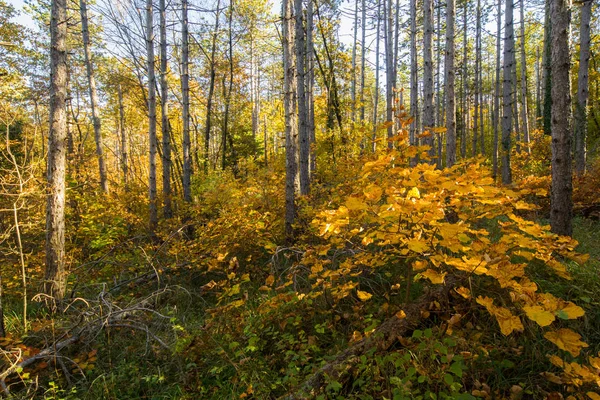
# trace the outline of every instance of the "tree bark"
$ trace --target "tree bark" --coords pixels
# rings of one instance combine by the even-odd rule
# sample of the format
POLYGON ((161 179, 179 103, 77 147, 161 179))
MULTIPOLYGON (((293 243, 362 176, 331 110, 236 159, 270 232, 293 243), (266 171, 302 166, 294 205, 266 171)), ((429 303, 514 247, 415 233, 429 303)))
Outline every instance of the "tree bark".
POLYGON ((362 0, 362 5, 361 28, 361 67, 360 90, 360 119, 361 123, 364 123, 365 117, 365 107, 364 100, 365 80, 366 48, 366 1, 362 0))
POLYGON ((463 15, 463 72, 462 80, 463 90, 461 102, 462 102, 462 110, 461 149, 461 156, 464 160, 466 156, 468 127, 468 119, 469 111, 467 102, 468 92, 468 37, 467 35, 468 27, 467 23, 468 19, 468 2, 464 0, 463 15))
POLYGON ((495 180, 498 173, 498 151, 499 131, 500 109, 500 80, 501 58, 500 54, 501 50, 501 40, 502 0, 498 0, 497 5, 497 19, 496 54, 495 88, 494 93, 494 111, 492 125, 493 123, 493 143, 492 162, 493 164, 492 173, 495 180))
POLYGON ((313 92, 314 88, 314 48, 313 33, 314 25, 313 0, 308 0, 307 8, 306 39, 306 89, 308 121, 308 126, 307 126, 311 149, 310 152, 310 163, 309 168, 311 177, 316 172, 316 153, 314 148, 316 145, 315 126, 314 117, 314 96, 313 92))
POLYGON ((125 131, 125 117, 124 108, 122 87, 120 83, 119 83, 117 88, 118 92, 119 118, 119 130, 121 134, 121 144, 120 142, 121 150, 121 168, 123 176, 123 183, 127 192, 128 188, 128 162, 127 141, 127 137, 125 131))
POLYGON ((191 178, 192 170, 191 149, 189 105, 190 107, 189 90, 189 41, 188 18, 188 0, 182 0, 182 54, 181 77, 182 103, 182 109, 183 141, 182 145, 183 157, 183 177, 182 181, 184 201, 190 203, 192 199, 191 194, 191 178))
MULTIPOLYGON (((299 168, 300 190, 300 195, 308 195, 310 190, 309 159, 310 140, 308 129, 308 115, 306 95, 305 76, 305 70, 306 48, 304 37, 303 4, 303 0, 294 0, 295 8, 295 27, 297 78, 298 129, 299 149, 299 168)), ((355 72, 353 67, 353 77, 355 72)), ((355 77, 353 81, 355 86, 355 77)))
POLYGON ((53 0, 51 4, 51 22, 50 29, 51 33, 50 54, 51 69, 50 86, 49 130, 48 145, 46 229, 46 265, 43 291, 50 297, 49 305, 53 311, 57 309, 58 304, 64 297, 66 287, 65 264, 65 178, 67 121, 66 116, 67 80, 67 50, 66 46, 67 26, 67 7, 66 0, 53 0))
POLYGON ((212 126, 212 110, 214 93, 216 76, 216 68, 215 61, 217 45, 217 37, 219 29, 220 13, 220 6, 221 0, 218 0, 217 3, 214 29, 212 35, 212 40, 209 64, 209 90, 207 98, 206 119, 204 137, 204 171, 206 175, 208 173, 210 152, 210 141, 212 126))
POLYGON ((552 90, 552 163, 551 208, 550 222, 552 232, 562 235, 572 236, 572 215, 573 211, 572 196, 572 183, 571 150, 572 139, 571 126, 570 61, 569 40, 571 12, 571 0, 552 0, 551 7, 552 33, 551 71, 553 83, 552 90))
POLYGON ((590 24, 592 4, 592 0, 587 0, 581 5, 580 44, 577 101, 575 109, 575 124, 574 128, 575 144, 575 168, 578 174, 584 174, 586 171, 587 145, 587 104, 589 93, 589 71, 590 49, 590 24))
POLYGON ((512 79, 514 44, 513 15, 513 0, 506 0, 505 5, 505 26, 504 49, 503 82, 503 105, 502 128, 502 180, 504 184, 512 184, 512 178, 510 162, 511 140, 511 135, 513 127, 513 112, 512 79))
POLYGON ((294 6, 293 0, 284 0, 283 5, 283 53, 284 75, 284 103, 285 115, 286 157, 286 179, 285 202, 286 206, 285 213, 285 232, 287 240, 291 242, 294 238, 293 226, 296 210, 296 204, 295 204, 297 165, 296 159, 298 135, 296 116, 296 70, 293 8, 294 6))
POLYGON ((423 38, 424 44, 423 52, 424 70, 424 81, 423 85, 424 93, 424 106, 423 121, 424 129, 430 133, 424 139, 423 144, 430 146, 429 154, 431 158, 430 163, 434 163, 435 151, 433 128, 435 124, 435 111, 433 103, 433 52, 432 48, 433 44, 433 0, 424 0, 424 34, 423 38))
POLYGON ((452 167, 456 161, 456 115, 455 92, 455 72, 454 68, 455 46, 454 40, 455 28, 455 0, 446 0, 446 43, 445 66, 446 102, 446 167, 452 167))
POLYGON ((167 52, 166 21, 166 0, 159 0, 160 24, 160 79, 161 103, 161 120, 162 142, 162 174, 163 196, 163 215, 165 219, 172 218, 173 214, 172 207, 171 168, 171 152, 170 125, 168 115, 168 93, 167 70, 168 63, 167 52))
POLYGON ((476 27, 475 50, 476 53, 475 58, 475 64, 474 103, 474 122, 472 155, 476 156, 478 152, 479 117, 480 97, 479 99, 480 91, 480 79, 481 57, 481 49, 480 45, 481 33, 481 1, 477 0, 476 13, 476 27))
POLYGON ((551 55, 552 49, 551 45, 552 29, 550 5, 552 0, 546 0, 545 9, 545 20, 544 61, 544 84, 543 89, 544 93, 543 110, 543 129, 545 135, 551 135, 551 124, 552 94, 551 96, 552 86, 551 55))
MULTIPOLYGON (((382 3, 378 2, 377 12, 376 19, 377 17, 376 30, 376 54, 375 79, 373 116, 372 139, 372 152, 375 153, 376 149, 377 130, 378 116, 379 94, 379 79, 380 57, 380 48, 381 8, 381 4, 382 3)), ((415 1, 417 0, 410 0, 415 1)))
POLYGON ((153 7, 152 0, 146 0, 146 36, 147 58, 148 92, 148 115, 149 137, 149 227, 151 234, 154 234, 158 224, 157 205, 156 159, 157 147, 156 122, 156 82, 154 60, 154 43, 153 20, 153 7))
MULTIPOLYGON (((393 32, 392 0, 385 0, 384 17, 384 33, 385 49, 386 71, 386 122, 388 123, 387 132, 387 147, 392 149, 393 143, 389 140, 393 135, 393 130, 394 123, 393 119, 394 83, 394 71, 393 32)), ((433 0, 425 0, 429 2, 433 0)))
POLYGON ((416 12, 417 4, 417 0, 410 0, 410 41, 411 45, 410 50, 411 69, 410 70, 410 115, 411 119, 409 139, 411 145, 418 145, 417 135, 418 95, 418 67, 417 52, 416 37, 417 33, 416 22, 417 17, 416 12))
POLYGON ((530 143, 529 122, 528 113, 529 111, 527 93, 527 67, 525 43, 525 23, 524 0, 521 0, 520 5, 520 16, 521 20, 520 24, 521 38, 520 42, 521 58, 521 116, 523 136, 523 141, 525 145, 525 150, 528 154, 530 152, 529 141, 530 143))

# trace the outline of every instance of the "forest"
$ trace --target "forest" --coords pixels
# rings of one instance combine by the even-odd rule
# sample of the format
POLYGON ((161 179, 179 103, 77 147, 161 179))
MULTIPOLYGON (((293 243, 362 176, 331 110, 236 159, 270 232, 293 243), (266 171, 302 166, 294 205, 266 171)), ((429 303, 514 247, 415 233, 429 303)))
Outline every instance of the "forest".
POLYGON ((168 0, 0 0, 0 397, 21 399, 600 399, 600 12, 595 0, 168 0))

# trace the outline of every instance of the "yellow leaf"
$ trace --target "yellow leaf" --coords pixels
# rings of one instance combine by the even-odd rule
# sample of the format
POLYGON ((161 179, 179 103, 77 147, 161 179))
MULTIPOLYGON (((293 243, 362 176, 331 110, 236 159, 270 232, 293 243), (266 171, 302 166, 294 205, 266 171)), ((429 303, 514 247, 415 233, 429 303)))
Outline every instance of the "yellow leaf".
POLYGON ((275 281, 275 279, 273 275, 269 275, 266 279, 265 283, 268 287, 269 286, 273 285, 274 281, 275 281))
POLYGON ((433 284, 440 284, 444 283, 444 280, 446 273, 440 273, 436 271, 431 269, 428 269, 420 274, 430 280, 433 284))
POLYGON ((501 307, 496 307, 494 314, 499 324, 502 333, 506 336, 515 331, 522 331, 524 328, 520 319, 518 316, 514 316, 508 309, 501 307))
POLYGON ((417 187, 413 187, 413 188, 409 190, 406 197, 409 198, 421 198, 419 189, 417 187))
POLYGON ((462 296, 463 298, 468 299, 471 297, 471 293, 469 289, 464 287, 460 287, 461 288, 455 289, 455 290, 458 294, 462 296))
POLYGON ((523 308, 528 318, 534 321, 539 325, 543 327, 550 325, 555 319, 554 314, 550 312, 545 310, 542 306, 524 306, 523 308))
POLYGON ((568 305, 561 310, 559 311, 566 315, 568 319, 575 319, 580 317, 584 315, 585 311, 580 307, 571 302, 568 302, 568 305))
POLYGON ((419 253, 420 253, 424 252, 430 248, 428 246, 424 241, 416 239, 412 239, 407 242, 408 248, 413 251, 419 253))
POLYGON ((600 395, 596 393, 592 392, 588 392, 586 393, 589 398, 593 400, 600 400, 600 395))
POLYGON ((420 271, 424 270, 427 266, 427 261, 424 261, 418 260, 413 263, 413 270, 416 271, 420 271))
POLYGON ((365 203, 360 199, 356 197, 350 197, 346 200, 345 204, 349 211, 350 210, 366 210, 368 207, 366 203, 365 203))
POLYGON ((364 194, 367 199, 372 201, 373 202, 378 202, 381 197, 383 193, 383 191, 379 186, 375 185, 370 185, 364 190, 364 194))
POLYGON ((357 291, 358 298, 362 301, 366 301, 369 300, 372 296, 373 295, 369 293, 364 291, 358 290, 357 291))
POLYGON ((406 318, 406 314, 403 310, 401 310, 399 311, 394 315, 399 319, 402 319, 406 318))
POLYGON ((544 337, 553 343, 559 348, 568 352, 575 357, 579 355, 582 348, 589 347, 587 343, 581 341, 581 336, 577 333, 567 328, 562 328, 556 331, 547 332, 544 337))

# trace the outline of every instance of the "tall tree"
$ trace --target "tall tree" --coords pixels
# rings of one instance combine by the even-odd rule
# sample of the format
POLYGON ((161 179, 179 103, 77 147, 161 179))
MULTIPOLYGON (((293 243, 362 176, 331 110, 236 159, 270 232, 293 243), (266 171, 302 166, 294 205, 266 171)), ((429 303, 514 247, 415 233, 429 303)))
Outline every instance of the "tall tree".
POLYGON ((148 103, 148 121, 149 143, 149 230, 153 234, 158 224, 157 203, 156 161, 157 145, 156 124, 157 126, 156 115, 156 83, 154 59, 154 41, 153 18, 153 5, 152 0, 146 0, 146 40, 147 62, 148 95, 147 99, 148 103))
MULTIPOLYGON (((313 0, 308 0, 307 10, 306 37, 306 65, 307 69, 306 74, 306 90, 308 118, 308 133, 312 149, 316 145, 315 128, 315 123, 314 118, 315 114, 314 109, 314 44, 313 36, 314 24, 313 0)), ((310 153, 310 174, 312 175, 316 170, 316 153, 313 149, 310 153)))
POLYGON ((412 146, 417 144, 417 125, 418 103, 418 70, 417 49, 416 38, 417 32, 416 23, 417 15, 416 11, 417 7, 417 0, 410 0, 410 61, 411 65, 410 70, 410 115, 411 119, 409 139, 412 146))
POLYGON ((476 11, 476 27, 475 50, 476 53, 475 58, 475 69, 474 98, 474 124, 472 146, 473 144, 472 153, 473 157, 477 155, 478 149, 479 118, 480 98, 479 99, 480 91, 480 80, 481 58, 481 1, 477 0, 476 11))
POLYGON ((295 200, 296 188, 297 162, 296 159, 298 135, 296 116, 296 70, 293 9, 294 5, 293 0, 283 0, 283 27, 282 31, 283 47, 284 89, 285 133, 286 161, 285 218, 285 231, 288 241, 294 240, 293 226, 296 210, 295 200))
POLYGON ((492 154, 493 170, 492 168, 493 177, 496 178, 498 171, 498 144, 499 134, 500 106, 500 72, 501 66, 500 62, 501 58, 501 42, 502 0, 497 0, 497 21, 496 44, 496 64, 495 79, 494 102, 494 111, 492 125, 493 123, 493 147, 492 154))
POLYGON ((543 84, 543 124, 543 130, 545 135, 551 135, 551 120, 552 98, 551 92, 552 88, 551 54, 552 50, 552 26, 550 4, 552 0, 545 0, 545 7, 544 38, 544 53, 543 58, 544 63, 543 84))
POLYGON ((67 128, 66 109, 67 87, 67 49, 66 45, 67 29, 67 7, 66 0, 53 0, 51 4, 51 15, 50 32, 51 36, 50 49, 51 74, 50 81, 50 97, 47 178, 46 239, 46 263, 44 283, 44 292, 49 295, 51 308, 55 310, 64 296, 66 288, 65 259, 65 194, 66 138, 67 128))
POLYGON ((589 71, 590 49, 591 36, 590 33, 590 24, 592 4, 592 0, 587 0, 582 3, 581 9, 580 26, 580 32, 579 36, 580 44, 577 99, 575 110, 575 123, 574 127, 575 147, 575 168, 578 174, 582 174, 586 172, 587 140, 587 104, 589 93, 589 71))
POLYGON ((91 59, 90 40, 88 21, 87 4, 86 0, 80 0, 80 7, 81 25, 84 53, 88 84, 92 117, 96 147, 96 153, 98 160, 100 183, 101 188, 104 193, 108 193, 109 189, 107 177, 107 169, 103 152, 103 144, 101 128, 101 120, 99 114, 98 96, 96 87, 93 64, 91 59))
POLYGON ((208 173, 210 150, 210 141, 212 126, 212 115, 213 101, 216 77, 216 61, 217 41, 219 29, 220 15, 220 8, 221 0, 217 1, 215 16, 215 23, 211 38, 211 49, 209 57, 209 89, 207 99, 206 114, 204 134, 204 172, 208 173))
POLYGON ((512 183, 512 176, 510 162, 511 140, 511 135, 513 127, 513 112, 512 79, 514 44, 513 7, 514 7, 513 0, 506 0, 505 5, 505 27, 504 48, 503 71, 503 104, 502 127, 502 150, 501 154, 502 160, 502 180, 504 184, 508 184, 512 183))
MULTIPOLYGON (((394 61, 393 38, 393 18, 392 9, 393 0, 384 0, 384 35, 385 49, 386 71, 386 121, 388 122, 387 131, 387 138, 390 139, 393 135, 394 123, 393 119, 394 95, 394 61)), ((388 148, 391 148, 393 145, 392 141, 388 141, 388 148)), ((425 0, 429 2, 433 0, 425 0)))
POLYGON ((184 201, 191 203, 191 178, 192 170, 191 149, 190 126, 190 117, 189 112, 190 108, 189 89, 189 41, 188 18, 188 0, 182 0, 182 49, 181 72, 182 108, 183 141, 182 145, 183 155, 183 177, 182 181, 184 201))
POLYGON ((431 163, 435 155, 434 137, 433 130, 435 123, 435 111, 433 103, 433 52, 433 0, 424 0, 424 34, 423 38, 424 42, 423 54, 424 70, 424 81, 423 85, 424 93, 424 108, 423 119, 424 129, 429 130, 429 134, 425 137, 424 144, 430 146, 429 154, 432 158, 431 163))
POLYGON ((456 161, 456 115, 455 92, 455 76, 454 65, 455 49, 454 38, 455 26, 454 22, 455 18, 455 0, 446 0, 446 40, 445 63, 446 106, 446 167, 452 167, 456 161))
POLYGON ((166 219, 173 217, 172 204, 171 173, 171 152, 170 125, 168 115, 168 92, 167 71, 168 63, 167 48, 166 17, 166 0, 159 0, 160 28, 160 82, 161 104, 161 122, 162 144, 162 174, 163 196, 163 214, 166 219))
POLYGON ((552 0, 551 7, 552 33, 552 50, 551 54, 552 68, 552 166, 551 207, 550 220, 552 232, 562 235, 572 235, 572 215, 573 211, 572 196, 572 176, 571 147, 572 143, 571 120, 570 64, 569 40, 571 17, 571 0, 552 0))
POLYGON ((119 131, 121 135, 121 168, 123 176, 123 183, 125 187, 125 190, 128 190, 128 175, 129 175, 127 143, 127 136, 125 130, 125 113, 123 99, 123 94, 121 82, 117 84, 119 115, 119 131))
MULTIPOLYGON (((305 71, 306 51, 304 25, 303 0, 294 0, 295 8, 295 26, 297 78, 297 95, 298 117, 299 160, 300 195, 309 195, 310 180, 309 169, 309 159, 310 141, 308 129, 308 111, 306 95, 306 81, 305 71)), ((354 100, 353 98, 353 119, 354 117, 354 100)), ((355 77, 355 69, 351 72, 355 77)), ((355 78, 353 80, 355 86, 355 78)))
POLYGON ((463 89, 461 99, 462 124, 461 135, 461 157, 466 158, 468 126, 468 117, 469 113, 467 101, 468 93, 468 19, 468 0, 463 0, 463 54, 462 83, 463 89))
POLYGON ((525 23, 524 0, 520 0, 520 34, 521 38, 520 42, 521 68, 521 90, 520 94, 521 100, 521 114, 523 137, 523 141, 525 144, 525 151, 530 152, 529 144, 530 140, 528 110, 529 110, 528 103, 527 64, 526 60, 525 37, 525 23))
POLYGON ((381 2, 377 2, 376 27, 376 49, 375 54, 376 58, 375 73, 375 87, 373 112, 372 125, 372 151, 375 152, 376 150, 376 140, 378 117, 379 93, 379 80, 380 58, 380 54, 381 18, 381 2))
MULTIPOLYGON (((366 48, 366 0, 362 0, 361 7, 361 11, 362 15, 361 20, 361 66, 360 89, 360 97, 359 101, 360 107, 360 119, 361 123, 364 123, 365 117, 365 101, 364 97, 365 85, 365 80, 366 48)), ((309 0, 310 3, 313 0, 309 0)))

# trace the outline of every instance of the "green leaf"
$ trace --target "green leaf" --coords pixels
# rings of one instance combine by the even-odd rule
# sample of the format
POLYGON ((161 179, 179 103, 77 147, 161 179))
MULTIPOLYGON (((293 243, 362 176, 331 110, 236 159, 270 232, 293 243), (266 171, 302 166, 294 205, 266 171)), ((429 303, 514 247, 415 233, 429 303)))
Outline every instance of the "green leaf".
POLYGON ((444 377, 444 382, 448 385, 452 385, 454 383, 454 379, 452 375, 450 374, 445 374, 444 377))

